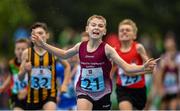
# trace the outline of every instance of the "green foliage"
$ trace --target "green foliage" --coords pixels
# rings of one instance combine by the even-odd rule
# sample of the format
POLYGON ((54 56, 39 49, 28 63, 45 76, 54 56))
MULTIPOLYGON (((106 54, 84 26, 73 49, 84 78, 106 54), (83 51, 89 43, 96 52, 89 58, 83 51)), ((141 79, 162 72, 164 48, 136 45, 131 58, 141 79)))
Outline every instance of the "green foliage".
MULTIPOLYGON (((12 46, 14 45, 9 45, 13 43, 12 42, 13 34, 16 29, 17 28, 22 25, 25 26, 31 23, 33 19, 33 17, 32 13, 27 4, 25 1, 26 0, 0 0, 0 41, 3 42, 5 41, 3 41, 5 38, 9 41, 6 41, 9 47, 6 47, 9 49, 6 49, 9 53, 11 49, 12 51, 12 46)), ((3 53, 1 49, 0 56, 3 53)), ((1 42, 1 48, 3 47, 1 42)))
POLYGON ((178 12, 180 12, 179 4, 180 6, 180 4, 178 0, 171 1, 165 0, 162 1, 152 0, 100 0, 48 0, 29 0, 29 3, 33 11, 37 15, 37 19, 39 20, 43 20, 49 23, 55 29, 60 29, 60 30, 67 26, 71 26, 79 30, 84 30, 84 27, 86 23, 87 18, 93 14, 100 14, 106 17, 108 21, 108 31, 116 31, 119 21, 125 18, 130 18, 134 20, 142 31, 154 32, 155 31, 165 31, 171 28, 173 28, 173 26, 177 26, 177 20, 178 12))
POLYGON ((13 31, 19 26, 22 25, 29 26, 34 20, 37 21, 46 22, 50 28, 53 32, 56 42, 58 41, 58 37, 61 31, 66 27, 71 27, 80 32, 85 30, 86 21, 88 17, 94 14, 99 14, 104 16, 107 20, 107 26, 108 32, 117 32, 117 28, 120 21, 126 18, 130 18, 136 22, 139 29, 138 35, 141 35, 143 33, 148 33, 152 35, 159 33, 163 37, 165 32, 169 30, 173 30, 178 35, 180 35, 179 29, 180 27, 180 1, 176 0, 134 0, 0 0, 0 37, 1 39, 4 33, 8 33, 9 36, 12 36, 13 31))

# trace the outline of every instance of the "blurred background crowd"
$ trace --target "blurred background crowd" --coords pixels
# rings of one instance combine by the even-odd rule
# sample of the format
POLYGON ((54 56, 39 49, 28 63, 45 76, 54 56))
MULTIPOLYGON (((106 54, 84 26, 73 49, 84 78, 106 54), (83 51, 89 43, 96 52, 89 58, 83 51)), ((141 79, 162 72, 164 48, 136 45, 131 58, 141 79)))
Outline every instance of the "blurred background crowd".
MULTIPOLYGON (((180 38, 177 36, 180 36, 180 1, 176 0, 127 0, 91 0, 87 1, 79 0, 0 0, 0 71, 0 110, 5 109, 10 109, 11 105, 9 99, 10 94, 7 93, 10 87, 3 91, 2 90, 1 85, 8 75, 8 61, 15 56, 14 53, 14 45, 16 40, 22 38, 30 39, 30 26, 36 21, 48 23, 47 24, 50 29, 51 38, 48 42, 62 48, 68 48, 81 41, 82 37, 87 35, 84 33, 87 18, 92 15, 95 14, 103 15, 107 20, 107 35, 103 39, 108 42, 114 48, 118 47, 116 42, 117 38, 118 23, 125 18, 129 18, 136 22, 138 28, 137 41, 143 44, 146 49, 149 56, 155 58, 162 56, 162 62, 158 64, 156 69, 153 75, 146 75, 147 93, 148 99, 146 109, 173 109, 175 108, 180 110, 180 72, 179 74, 180 63, 179 48, 180 38), (177 67, 177 71, 174 72, 176 77, 165 76, 161 77, 161 73, 165 73, 165 71, 159 71, 157 67, 165 67, 167 63, 171 67, 177 67), (164 57, 165 54, 174 50, 176 54, 174 55, 169 54, 168 56, 164 57), (177 91, 172 88, 172 84, 177 84, 177 91), (171 88, 169 90, 165 88, 162 88, 164 85, 171 88)), ((68 92, 62 95, 59 105, 59 109, 72 109, 76 107, 76 99, 74 90, 75 82, 70 83, 68 92), (63 103, 63 98, 68 98, 71 103, 66 100, 63 103)), ((72 82, 77 77, 75 76, 78 71, 79 65, 77 57, 75 57, 68 60, 71 66, 72 78, 72 82)), ((60 78, 63 78, 64 67, 61 63, 57 62, 57 69, 59 72, 60 78)), ((113 91, 112 98, 112 109, 118 109, 115 93, 113 91)), ((116 78, 114 75, 114 82, 116 78)))

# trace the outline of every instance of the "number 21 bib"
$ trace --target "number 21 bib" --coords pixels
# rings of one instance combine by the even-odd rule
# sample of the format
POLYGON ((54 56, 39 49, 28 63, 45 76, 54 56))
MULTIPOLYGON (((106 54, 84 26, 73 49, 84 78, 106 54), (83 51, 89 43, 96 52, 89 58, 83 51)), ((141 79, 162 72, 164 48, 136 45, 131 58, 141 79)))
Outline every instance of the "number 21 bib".
POLYGON ((96 92, 103 91, 105 87, 104 82, 104 80, 102 68, 82 68, 81 84, 81 88, 86 91, 92 92, 96 92))

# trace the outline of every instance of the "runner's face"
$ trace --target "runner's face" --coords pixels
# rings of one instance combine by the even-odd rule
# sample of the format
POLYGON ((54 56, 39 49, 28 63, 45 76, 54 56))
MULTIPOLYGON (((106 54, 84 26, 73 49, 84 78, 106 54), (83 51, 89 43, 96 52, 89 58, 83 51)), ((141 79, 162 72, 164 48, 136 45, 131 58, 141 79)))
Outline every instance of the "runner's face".
POLYGON ((43 28, 39 27, 38 27, 34 29, 33 29, 32 33, 36 35, 37 35, 42 38, 42 40, 46 42, 49 37, 49 35, 43 28))
POLYGON ((119 36, 119 40, 122 41, 128 41, 132 40, 136 38, 136 34, 135 34, 131 25, 125 25, 127 24, 123 25, 120 25, 119 28, 118 32, 119 36))
POLYGON ((174 39, 166 39, 164 43, 165 48, 167 51, 176 50, 176 44, 174 39))
POLYGON ((21 57, 23 52, 28 46, 28 44, 24 42, 20 43, 16 43, 15 48, 15 54, 18 60, 21 60, 21 57))
POLYGON ((93 18, 89 23, 89 24, 86 28, 86 30, 89 34, 90 38, 97 39, 103 38, 101 37, 106 34, 106 29, 105 24, 103 20, 97 18, 93 18))

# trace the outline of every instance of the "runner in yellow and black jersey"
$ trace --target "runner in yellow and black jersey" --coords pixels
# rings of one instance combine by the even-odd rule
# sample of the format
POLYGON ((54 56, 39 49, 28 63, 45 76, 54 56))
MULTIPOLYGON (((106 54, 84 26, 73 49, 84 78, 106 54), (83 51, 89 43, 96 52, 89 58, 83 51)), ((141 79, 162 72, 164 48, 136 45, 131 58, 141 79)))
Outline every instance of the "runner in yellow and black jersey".
POLYGON ((56 92, 57 94, 56 87, 56 81, 55 64, 55 59, 53 55, 46 52, 41 56, 40 56, 35 52, 33 48, 29 48, 29 52, 30 61, 32 65, 32 69, 30 73, 29 74, 29 85, 27 103, 41 103, 42 100, 45 101, 45 102, 50 100, 55 102, 56 100, 56 92))
MULTIPOLYGON (((49 53, 45 50, 35 45, 32 46, 32 47, 24 51, 22 57, 22 62, 19 74, 19 78, 22 79, 24 76, 26 71, 27 72, 28 72, 29 79, 28 82, 28 86, 27 105, 27 109, 32 110, 37 110, 41 109, 48 110, 55 110, 56 108, 56 98, 57 94, 56 85, 56 80, 55 61, 55 56, 49 53)), ((34 33, 42 37, 42 39, 46 42, 49 37, 48 29, 47 28, 46 24, 42 23, 36 23, 31 27, 32 33, 33 34, 34 33)), ((66 78, 61 87, 64 91, 66 90, 66 86, 68 82, 68 77, 66 74, 65 77, 66 78)))

